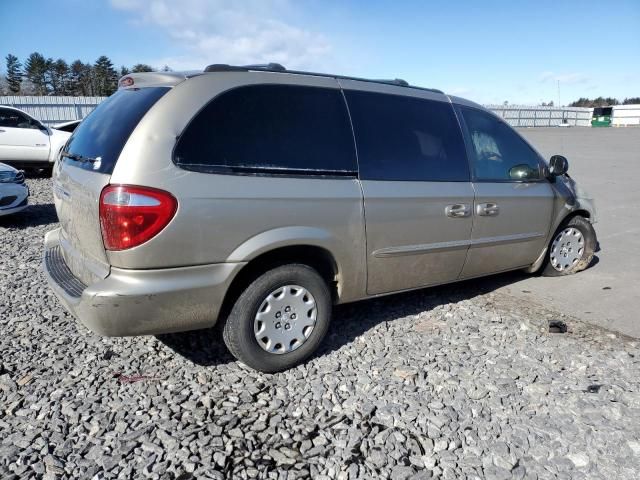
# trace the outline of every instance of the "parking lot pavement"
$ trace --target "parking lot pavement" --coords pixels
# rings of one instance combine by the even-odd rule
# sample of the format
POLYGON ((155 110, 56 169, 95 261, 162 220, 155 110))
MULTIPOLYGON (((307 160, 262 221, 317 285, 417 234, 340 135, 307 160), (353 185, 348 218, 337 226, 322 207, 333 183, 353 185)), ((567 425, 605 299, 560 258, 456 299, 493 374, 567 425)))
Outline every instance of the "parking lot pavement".
POLYGON ((561 311, 578 317, 586 321, 635 337, 640 337, 640 319, 637 312, 640 305, 640 128, 532 128, 519 130, 548 158, 557 153, 565 155, 570 163, 569 173, 596 199, 598 221, 595 226, 600 244, 600 251, 596 253, 596 261, 591 268, 577 275, 558 278, 544 278, 521 275, 511 275, 513 281, 503 290, 515 295, 534 297, 561 311))
POLYGON ((29 180, 34 204, 19 217, 0 221, 0 478, 133 478, 174 479, 207 478, 336 479, 516 478, 639 479, 640 475, 640 343, 586 324, 524 298, 507 295, 499 286, 510 278, 501 276, 339 307, 322 350, 306 364, 281 374, 267 375, 248 370, 232 360, 221 343, 216 330, 158 337, 102 338, 88 332, 66 314, 46 286, 40 268, 43 234, 57 222, 50 195, 51 180, 29 180), (565 321, 567 333, 549 333, 548 321, 565 321))

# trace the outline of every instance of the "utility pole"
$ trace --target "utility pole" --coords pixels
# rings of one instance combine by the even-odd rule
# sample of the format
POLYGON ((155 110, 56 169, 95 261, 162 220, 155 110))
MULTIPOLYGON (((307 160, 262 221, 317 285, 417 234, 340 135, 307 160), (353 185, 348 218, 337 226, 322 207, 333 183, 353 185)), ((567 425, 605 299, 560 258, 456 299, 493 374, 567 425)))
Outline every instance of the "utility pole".
POLYGON ((558 107, 562 106, 561 105, 560 94, 560 81, 558 78, 557 82, 558 94, 558 107))

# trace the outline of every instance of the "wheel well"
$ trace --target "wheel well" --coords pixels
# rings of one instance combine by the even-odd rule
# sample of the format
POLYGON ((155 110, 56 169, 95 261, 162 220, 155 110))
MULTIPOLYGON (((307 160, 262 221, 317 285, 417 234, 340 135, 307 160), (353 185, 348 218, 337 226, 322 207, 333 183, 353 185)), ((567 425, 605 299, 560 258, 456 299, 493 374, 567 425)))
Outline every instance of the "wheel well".
POLYGON ((569 221, 573 218, 577 216, 581 216, 586 218, 589 219, 591 218, 591 214, 586 210, 580 209, 569 213, 562 221, 561 224, 562 224, 569 221))
POLYGON ((322 247, 306 245, 277 248, 262 254, 248 262, 235 277, 227 291, 218 317, 224 318, 228 315, 236 300, 248 285, 266 271, 284 265, 296 263, 306 265, 317 271, 327 284, 331 292, 333 300, 336 301, 338 292, 337 287, 337 277, 338 271, 337 264, 331 253, 322 247))

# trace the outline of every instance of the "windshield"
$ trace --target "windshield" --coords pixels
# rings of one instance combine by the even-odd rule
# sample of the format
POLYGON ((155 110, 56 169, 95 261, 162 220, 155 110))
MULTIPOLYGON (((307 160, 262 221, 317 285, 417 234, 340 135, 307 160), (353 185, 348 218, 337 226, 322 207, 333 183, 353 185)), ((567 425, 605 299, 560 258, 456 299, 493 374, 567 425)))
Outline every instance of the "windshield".
POLYGON ((145 114, 169 89, 168 87, 151 87, 147 88, 120 90, 101 103, 76 129, 66 145, 63 153, 68 154, 63 160, 81 168, 102 173, 112 173, 121 151, 134 128, 145 114), (82 161, 70 159, 69 155, 76 158, 91 159, 93 161, 82 161))

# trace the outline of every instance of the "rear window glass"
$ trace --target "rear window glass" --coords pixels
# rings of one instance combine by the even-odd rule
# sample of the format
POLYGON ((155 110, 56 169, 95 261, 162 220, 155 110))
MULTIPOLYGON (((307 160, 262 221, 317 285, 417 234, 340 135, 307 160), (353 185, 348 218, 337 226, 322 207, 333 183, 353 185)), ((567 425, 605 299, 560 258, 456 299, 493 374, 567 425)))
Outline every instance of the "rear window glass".
POLYGON ((145 114, 169 89, 168 87, 152 87, 148 88, 120 90, 101 103, 76 129, 65 147, 65 153, 100 160, 96 162, 88 162, 76 161, 65 157, 64 162, 70 162, 81 168, 102 173, 112 173, 120 153, 133 130, 145 114))
POLYGON ((408 181, 469 181, 469 167, 461 131, 451 104, 444 102, 404 96, 356 91, 345 91, 353 122, 359 161, 361 178, 367 180, 408 181))
POLYGON ((255 173, 288 174, 353 175, 357 170, 354 142, 345 103, 340 90, 315 87, 280 85, 253 85, 234 89, 221 94, 208 104, 193 119, 181 136, 175 149, 174 160, 177 165, 185 169, 213 173, 255 173))

